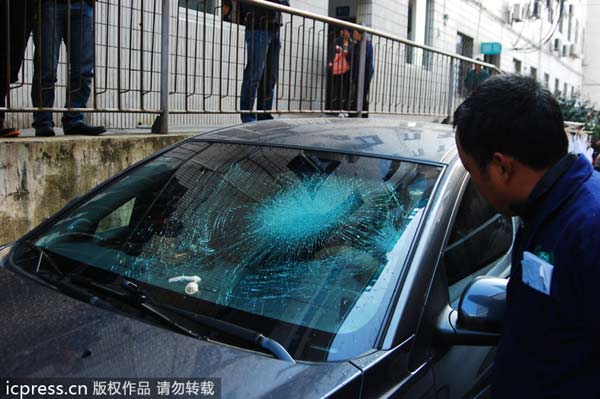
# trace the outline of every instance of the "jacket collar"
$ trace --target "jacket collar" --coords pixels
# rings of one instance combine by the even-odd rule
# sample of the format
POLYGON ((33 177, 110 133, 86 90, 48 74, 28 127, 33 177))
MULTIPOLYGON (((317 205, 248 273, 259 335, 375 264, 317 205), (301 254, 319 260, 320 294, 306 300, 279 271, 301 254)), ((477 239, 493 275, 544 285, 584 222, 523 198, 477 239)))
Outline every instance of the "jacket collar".
POLYGON ((516 212, 526 223, 530 222, 532 218, 537 212, 552 188, 573 165, 577 158, 577 156, 573 154, 567 154, 548 170, 545 175, 541 178, 532 191, 525 203, 520 204, 513 207, 516 212))
MULTIPOLYGON (((577 156, 570 154, 564 157, 551 168, 538 183, 530 195, 525 205, 520 211, 519 215, 527 225, 529 240, 534 236, 536 231, 548 217, 560 209, 569 198, 591 175, 593 170, 590 164, 583 155, 577 156)), ((525 243, 526 248, 530 243, 525 243)))

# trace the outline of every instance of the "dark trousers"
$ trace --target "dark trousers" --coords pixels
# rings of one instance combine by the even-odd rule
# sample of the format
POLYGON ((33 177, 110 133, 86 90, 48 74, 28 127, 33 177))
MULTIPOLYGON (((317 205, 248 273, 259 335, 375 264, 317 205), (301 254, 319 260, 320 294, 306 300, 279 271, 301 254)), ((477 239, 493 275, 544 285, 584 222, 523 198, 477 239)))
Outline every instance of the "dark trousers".
MULTIPOLYGON (((18 81, 19 74, 24 58, 24 54, 32 29, 35 13, 36 0, 4 0, 0 2, 0 107, 6 107, 6 97, 10 89, 10 84, 18 81)), ((0 110, 0 121, 4 120, 5 112, 0 110)))
POLYGON ((247 63, 243 75, 240 100, 241 117, 242 123, 252 122, 256 120, 273 119, 270 113, 256 113, 252 112, 255 102, 257 110, 272 110, 275 93, 275 88, 278 77, 279 63, 279 56, 281 45, 278 31, 246 29, 245 37, 247 54, 247 63))
MULTIPOLYGON (((363 118, 368 118, 369 103, 368 100, 370 88, 371 79, 365 77, 363 96, 362 110, 363 112, 361 116, 363 118)), ((358 98, 357 100, 358 92, 358 84, 355 80, 354 89, 354 93, 352 106, 352 110, 358 112, 358 98)), ((349 115, 351 117, 358 117, 358 113, 349 115)))
POLYGON ((337 111, 350 110, 351 103, 349 100, 351 97, 351 85, 350 72, 345 72, 347 73, 336 75, 331 75, 331 81, 329 93, 329 99, 327 107, 328 110, 337 111))
MULTIPOLYGON (((33 82, 31 96, 34 107, 53 107, 55 98, 55 85, 57 78, 57 69, 61 44, 63 40, 67 46, 70 67, 69 86, 65 108, 85 108, 90 95, 94 63, 93 6, 85 1, 72 1, 69 8, 68 3, 48 1, 42 2, 40 14, 34 28, 34 41, 35 45, 33 82), (67 29, 70 22, 70 31, 67 29)), ((34 128, 53 127, 52 112, 34 112, 34 128)), ((64 128, 69 128, 83 121, 83 112, 66 112, 62 119, 64 128)))

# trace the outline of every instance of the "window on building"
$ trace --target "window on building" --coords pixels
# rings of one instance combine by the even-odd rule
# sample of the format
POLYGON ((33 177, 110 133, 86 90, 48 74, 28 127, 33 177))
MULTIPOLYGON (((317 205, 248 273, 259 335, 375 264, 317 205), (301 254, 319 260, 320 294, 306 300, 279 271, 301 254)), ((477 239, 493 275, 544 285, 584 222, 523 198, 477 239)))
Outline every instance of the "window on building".
POLYGON ((554 41, 553 50, 561 52, 561 43, 559 38, 555 38, 554 41))
POLYGON ((568 26, 567 29, 567 38, 570 42, 571 41, 572 33, 572 29, 574 13, 574 7, 571 3, 571 5, 569 5, 568 26))
POLYGON ((556 78, 555 81, 555 86, 554 91, 556 95, 559 95, 560 93, 560 83, 558 78, 556 78))
POLYGON ((579 22, 576 18, 575 24, 574 39, 574 43, 576 44, 578 43, 578 39, 579 35, 578 36, 579 28, 579 22))
POLYGON ((537 0, 535 0, 534 2, 533 0, 532 11, 532 18, 533 18, 537 19, 541 17, 542 13, 541 11, 542 9, 542 2, 537 0))
POLYGON ((200 12, 204 12, 212 14, 216 14, 215 4, 215 0, 178 0, 179 7, 181 7, 200 12))
POLYGON ((488 267, 500 258, 506 255, 512 244, 513 232, 512 221, 510 217, 502 215, 495 211, 470 181, 464 192, 448 243, 444 253, 444 259, 450 292, 456 292, 458 297, 463 290, 452 290, 455 284, 462 285, 479 275, 484 274, 488 267))
POLYGON ((565 82, 563 86, 563 90, 562 95, 566 97, 568 94, 568 84, 565 82))
POLYGON ((571 98, 575 98, 575 90, 574 86, 571 86, 571 98))
POLYGON ((544 73, 544 87, 547 89, 549 89, 549 75, 548 73, 544 73))
POLYGON ((496 67, 500 67, 500 54, 488 54, 484 55, 484 62, 492 64, 498 66, 496 67))
POLYGON ((519 60, 515 58, 513 58, 514 72, 517 74, 521 74, 522 68, 522 62, 519 60))
POLYGON ((530 77, 535 80, 537 81, 537 69, 533 67, 531 67, 530 70, 530 77))
POLYGON ((561 34, 563 31, 563 22, 565 18, 565 14, 566 14, 564 10, 564 6, 560 6, 559 4, 559 14, 558 19, 559 17, 559 22, 558 29, 561 34))
MULTIPOLYGON (((409 0, 408 8, 407 25, 407 39, 414 41, 415 37, 415 28, 414 30, 416 9, 416 0, 409 0)), ((411 46, 406 46, 406 63, 413 63, 413 58, 414 48, 411 46)))
MULTIPOLYGON (((456 43, 456 53, 464 56, 469 58, 473 58, 473 38, 470 37, 459 32, 457 32, 456 43)), ((460 60, 459 63, 459 82, 464 82, 471 65, 467 62, 460 60)), ((469 94, 465 92, 466 88, 463 84, 460 85, 462 93, 460 94, 469 94)))
MULTIPOLYGON (((414 41, 420 44, 432 45, 433 41, 433 26, 434 12, 433 8, 434 0, 409 0, 408 6, 407 25, 407 39, 414 41)), ((407 48, 406 55, 406 63, 421 63, 426 68, 431 65, 432 58, 432 54, 411 48, 407 48)))
MULTIPOLYGON (((434 0, 426 0, 425 21, 424 44, 429 46, 433 46, 433 39, 434 31, 433 33, 434 17, 434 0)), ((429 52, 424 52, 423 57, 423 65, 426 69, 430 69, 432 65, 433 53, 429 52)))

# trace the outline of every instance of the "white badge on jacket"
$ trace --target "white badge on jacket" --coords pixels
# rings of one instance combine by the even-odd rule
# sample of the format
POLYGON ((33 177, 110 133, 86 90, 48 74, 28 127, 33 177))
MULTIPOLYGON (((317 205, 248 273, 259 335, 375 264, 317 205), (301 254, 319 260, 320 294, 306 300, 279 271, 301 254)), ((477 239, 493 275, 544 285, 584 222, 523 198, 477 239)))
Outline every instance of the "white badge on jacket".
POLYGON ((554 266, 530 252, 526 251, 523 254, 523 258, 521 262, 522 268, 522 281, 532 288, 549 296, 550 292, 552 277, 554 266))

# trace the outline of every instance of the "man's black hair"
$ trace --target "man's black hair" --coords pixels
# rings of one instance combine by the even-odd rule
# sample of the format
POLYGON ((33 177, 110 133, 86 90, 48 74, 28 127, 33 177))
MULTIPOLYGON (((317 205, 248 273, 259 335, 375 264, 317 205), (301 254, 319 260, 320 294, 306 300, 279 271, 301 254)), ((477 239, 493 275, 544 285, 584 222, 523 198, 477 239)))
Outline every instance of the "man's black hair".
POLYGON ((534 79, 517 75, 502 75, 486 79, 458 108, 454 114, 454 125, 459 143, 463 151, 473 157, 481 168, 485 167, 490 161, 494 152, 498 152, 512 156, 525 165, 536 170, 541 170, 551 166, 564 156, 568 149, 568 140, 564 130, 563 116, 559 104, 548 90, 543 89, 534 79))

